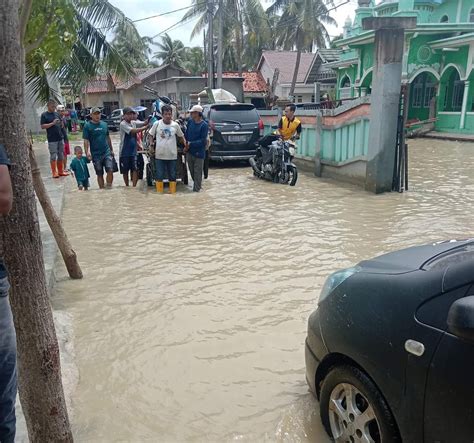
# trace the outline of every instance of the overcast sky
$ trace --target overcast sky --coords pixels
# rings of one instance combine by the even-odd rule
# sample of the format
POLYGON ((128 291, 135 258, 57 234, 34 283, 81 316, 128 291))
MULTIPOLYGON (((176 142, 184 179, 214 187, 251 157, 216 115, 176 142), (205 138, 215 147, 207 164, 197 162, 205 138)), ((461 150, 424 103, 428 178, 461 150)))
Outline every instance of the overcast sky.
MULTIPOLYGON (((174 0, 170 1, 160 0, 143 0, 139 1, 123 0, 108 0, 114 5, 123 11, 130 19, 135 20, 177 9, 186 7, 192 4, 192 0, 174 0)), ((187 10, 183 10, 172 14, 143 21, 136 23, 137 29, 142 36, 147 36, 152 37, 157 34, 164 31, 169 27, 179 22, 187 10)), ((338 27, 328 27, 329 34, 333 37, 341 33, 344 22, 349 15, 353 19, 357 1, 355 0, 350 0, 350 2, 341 6, 330 13, 333 18, 338 22, 338 27)), ((190 23, 176 27, 169 33, 173 39, 178 39, 182 41, 185 46, 202 46, 202 38, 197 38, 191 41, 190 37, 195 21, 190 23)), ((271 0, 261 0, 265 9, 271 4, 271 0)), ((344 3, 348 0, 334 0, 335 5, 344 3)))

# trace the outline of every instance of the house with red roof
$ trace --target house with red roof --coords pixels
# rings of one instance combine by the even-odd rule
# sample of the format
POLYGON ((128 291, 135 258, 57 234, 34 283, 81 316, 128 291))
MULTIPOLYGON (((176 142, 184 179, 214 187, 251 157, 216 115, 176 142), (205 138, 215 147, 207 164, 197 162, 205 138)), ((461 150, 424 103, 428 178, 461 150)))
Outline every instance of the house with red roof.
POLYGON ((263 77, 259 71, 250 71, 248 72, 243 72, 241 77, 238 72, 223 72, 223 79, 234 78, 243 78, 243 101, 246 103, 253 103, 257 109, 266 109, 266 100, 265 100, 268 90, 268 86, 263 77))
MULTIPOLYGON (((191 103, 191 96, 200 93, 206 86, 207 80, 206 76, 193 76, 184 69, 171 65, 165 65, 157 68, 135 69, 135 76, 125 81, 121 81, 109 75, 99 77, 87 83, 84 88, 82 101, 84 107, 90 107, 97 106, 103 108, 106 115, 110 114, 113 110, 127 106, 145 106, 151 111, 152 104, 156 99, 156 94, 148 91, 147 87, 152 88, 159 96, 166 96, 180 105, 184 109, 188 109, 191 103)), ((247 83, 249 90, 249 101, 253 93, 256 96, 264 93, 261 78, 258 82, 256 73, 246 73, 242 76, 233 73, 229 73, 223 77, 223 88, 233 93, 241 102, 244 98, 243 85, 247 83)))
MULTIPOLYGON (((333 69, 324 65, 339 60, 341 51, 337 49, 318 49, 316 53, 302 53, 298 72, 296 82, 293 101, 297 103, 306 103, 315 101, 315 84, 319 83, 318 90, 322 94, 335 87, 336 83, 336 73, 333 69)), ((266 84, 275 86, 272 93, 278 97, 278 101, 284 103, 290 100, 289 95, 296 62, 297 52, 293 51, 263 51, 257 69, 266 84)))
MULTIPOLYGON (((109 74, 98 77, 88 82, 84 87, 82 93, 82 102, 84 107, 92 107, 96 106, 104 109, 103 113, 108 114, 115 109, 122 108, 126 106, 145 106, 151 110, 151 105, 156 99, 156 95, 146 90, 146 86, 156 89, 155 85, 158 81, 173 77, 189 77, 190 73, 183 69, 172 65, 163 65, 163 66, 151 68, 137 68, 134 76, 126 80, 121 80, 109 74)), ((170 99, 177 100, 177 95, 169 94, 170 99)))

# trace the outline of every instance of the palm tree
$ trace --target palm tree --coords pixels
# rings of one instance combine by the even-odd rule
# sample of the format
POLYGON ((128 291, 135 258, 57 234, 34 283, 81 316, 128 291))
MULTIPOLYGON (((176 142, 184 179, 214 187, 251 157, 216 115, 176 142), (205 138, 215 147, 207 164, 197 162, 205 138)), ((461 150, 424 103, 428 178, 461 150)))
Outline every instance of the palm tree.
POLYGON ((266 11, 271 14, 282 13, 280 17, 278 26, 279 30, 279 36, 277 40, 277 44, 287 50, 297 50, 297 56, 289 95, 293 97, 301 59, 301 52, 306 51, 311 52, 315 46, 320 48, 326 46, 330 39, 325 26, 329 24, 336 25, 335 20, 329 16, 328 6, 331 3, 323 3, 323 0, 277 0, 266 11))
POLYGON ((122 57, 126 59, 136 68, 144 68, 150 65, 149 57, 152 53, 150 46, 154 45, 154 41, 149 37, 141 37, 138 33, 135 27, 127 27, 124 23, 120 23, 114 31, 114 36, 112 43, 115 48, 122 57))
POLYGON ((183 44, 180 40, 172 40, 170 36, 166 32, 161 38, 162 42, 155 44, 160 50, 154 54, 154 57, 161 60, 163 64, 174 64, 175 66, 183 68, 184 63, 185 59, 185 48, 183 44))
POLYGON ((26 81, 33 97, 44 101, 60 94, 52 86, 59 81, 69 84, 77 92, 91 78, 100 73, 106 73, 125 78, 134 74, 132 65, 106 38, 106 34, 120 26, 128 35, 138 35, 135 26, 121 11, 106 0, 35 0, 32 4, 32 9, 27 25, 24 41, 26 68, 26 81))
MULTIPOLYGON (((225 69, 233 68, 242 72, 244 65, 253 66, 258 60, 261 48, 269 44, 269 38, 270 34, 266 14, 259 0, 222 0, 222 11, 217 9, 213 12, 215 29, 218 25, 217 20, 221 13, 224 21, 223 51, 225 69)), ((198 19, 190 37, 195 38, 209 25, 209 16, 207 6, 202 0, 193 0, 194 5, 183 17, 182 21, 186 22, 193 19, 198 19)))
POLYGON ((206 64, 203 50, 199 47, 192 47, 190 48, 185 48, 184 59, 184 63, 183 65, 185 69, 194 75, 198 75, 203 73, 206 69, 206 64))

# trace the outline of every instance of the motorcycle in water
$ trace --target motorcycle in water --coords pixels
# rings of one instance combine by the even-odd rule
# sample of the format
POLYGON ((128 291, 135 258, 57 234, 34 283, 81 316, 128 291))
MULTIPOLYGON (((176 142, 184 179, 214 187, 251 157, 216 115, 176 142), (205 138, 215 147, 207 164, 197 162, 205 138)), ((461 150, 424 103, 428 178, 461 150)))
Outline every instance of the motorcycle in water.
POLYGON ((298 176, 297 167, 292 162, 295 150, 294 142, 290 141, 283 141, 280 136, 271 134, 266 136, 261 139, 255 156, 249 159, 250 164, 253 169, 254 176, 271 181, 275 183, 288 184, 291 186, 295 186, 298 176))

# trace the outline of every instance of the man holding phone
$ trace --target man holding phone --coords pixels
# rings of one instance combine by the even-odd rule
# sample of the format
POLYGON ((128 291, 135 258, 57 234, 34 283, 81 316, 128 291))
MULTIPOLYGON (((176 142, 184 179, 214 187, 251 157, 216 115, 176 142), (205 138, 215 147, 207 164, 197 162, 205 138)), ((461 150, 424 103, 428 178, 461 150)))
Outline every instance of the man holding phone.
POLYGON ((58 178, 62 176, 70 175, 64 171, 64 141, 61 116, 56 111, 57 103, 53 100, 49 100, 47 104, 47 111, 42 114, 40 122, 42 129, 46 129, 47 133, 48 146, 50 154, 50 161, 52 174, 53 178, 58 178))

